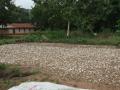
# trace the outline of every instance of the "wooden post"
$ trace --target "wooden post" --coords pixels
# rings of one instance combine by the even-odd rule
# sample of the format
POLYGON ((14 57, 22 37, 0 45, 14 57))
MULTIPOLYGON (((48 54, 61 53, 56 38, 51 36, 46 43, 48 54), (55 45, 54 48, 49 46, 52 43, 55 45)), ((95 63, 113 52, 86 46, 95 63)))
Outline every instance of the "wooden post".
POLYGON ((13 33, 15 36, 15 29, 13 29, 13 33))

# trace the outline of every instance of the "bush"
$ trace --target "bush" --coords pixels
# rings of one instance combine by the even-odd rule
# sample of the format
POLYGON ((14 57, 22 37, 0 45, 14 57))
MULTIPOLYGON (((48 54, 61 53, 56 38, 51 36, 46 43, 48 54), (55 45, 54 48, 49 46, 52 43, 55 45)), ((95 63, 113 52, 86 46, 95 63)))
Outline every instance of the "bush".
POLYGON ((118 20, 117 22, 116 29, 117 27, 117 32, 120 32, 120 20, 118 20))
POLYGON ((27 35, 24 36, 20 38, 6 39, 1 39, 0 41, 0 45, 5 44, 17 43, 30 42, 44 42, 59 43, 65 43, 80 44, 88 44, 97 45, 95 44, 100 45, 117 45, 118 43, 119 41, 120 43, 120 34, 118 33, 100 33, 96 36, 94 36, 89 33, 82 33, 79 31, 71 31, 70 37, 68 37, 66 36, 66 32, 62 30, 48 30, 44 31, 41 31, 27 35))
POLYGON ((8 66, 5 64, 0 64, 0 71, 3 70, 5 70, 8 66))
POLYGON ((22 37, 23 41, 30 42, 35 42, 40 40, 40 37, 35 34, 32 34, 28 35, 23 38, 22 37))
POLYGON ((12 44, 16 43, 16 40, 14 39, 4 39, 0 40, 0 45, 7 44, 12 44))
POLYGON ((27 76, 33 74, 33 72, 27 72, 23 71, 20 67, 14 65, 2 64, 1 62, 0 67, 0 78, 6 78, 19 77, 27 76))
POLYGON ((42 41, 47 42, 51 42, 53 40, 58 40, 62 38, 66 38, 66 36, 64 32, 62 31, 53 31, 47 30, 49 31, 44 31, 38 32, 24 36, 21 40, 27 42, 41 42, 42 41))

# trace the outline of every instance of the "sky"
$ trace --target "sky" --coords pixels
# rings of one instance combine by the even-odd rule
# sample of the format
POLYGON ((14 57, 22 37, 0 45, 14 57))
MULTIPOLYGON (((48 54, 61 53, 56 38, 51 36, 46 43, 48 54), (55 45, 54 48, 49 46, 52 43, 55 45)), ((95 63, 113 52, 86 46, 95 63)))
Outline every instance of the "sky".
POLYGON ((18 6, 22 7, 23 8, 30 9, 34 6, 34 2, 31 0, 14 0, 15 4, 18 6))

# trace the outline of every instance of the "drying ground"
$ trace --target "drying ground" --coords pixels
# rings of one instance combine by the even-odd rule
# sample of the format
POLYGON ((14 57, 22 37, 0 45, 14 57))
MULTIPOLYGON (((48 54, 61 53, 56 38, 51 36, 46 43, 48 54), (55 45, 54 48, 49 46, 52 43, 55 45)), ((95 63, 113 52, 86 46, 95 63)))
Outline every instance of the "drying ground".
POLYGON ((2 63, 18 65, 25 68, 29 70, 37 70, 39 73, 25 77, 10 79, 14 82, 18 82, 15 80, 21 81, 19 82, 26 81, 52 81, 58 83, 60 83, 70 85, 77 87, 89 88, 101 90, 120 90, 120 49, 113 46, 105 46, 85 45, 75 45, 61 44, 57 44, 51 43, 53 44, 47 43, 26 43, 22 44, 12 44, 0 46, 0 62, 2 63))

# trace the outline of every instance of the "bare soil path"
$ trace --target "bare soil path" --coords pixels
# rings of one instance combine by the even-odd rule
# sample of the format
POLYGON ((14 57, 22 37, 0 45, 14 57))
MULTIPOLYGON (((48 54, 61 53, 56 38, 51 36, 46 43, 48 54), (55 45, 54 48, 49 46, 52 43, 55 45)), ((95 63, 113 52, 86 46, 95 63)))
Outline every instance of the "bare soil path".
MULTIPOLYGON (((58 78, 61 80, 64 80, 69 81, 69 83, 67 82, 68 85, 73 84, 77 85, 78 87, 81 85, 86 86, 84 87, 88 86, 91 88, 96 88, 96 86, 99 87, 99 85, 104 85, 109 87, 109 90, 120 90, 120 49, 110 46, 102 46, 82 45, 77 45, 61 44, 57 44, 51 43, 53 44, 47 43, 27 43, 25 44, 13 44, 0 46, 0 61, 1 63, 16 64, 21 65, 25 67, 35 67, 39 68, 40 71, 44 73, 48 73, 51 77, 58 78), (81 83, 79 82, 84 82, 93 83, 94 85, 89 84, 85 83, 81 83)), ((62 81, 61 81, 61 82, 65 83, 62 81)))

